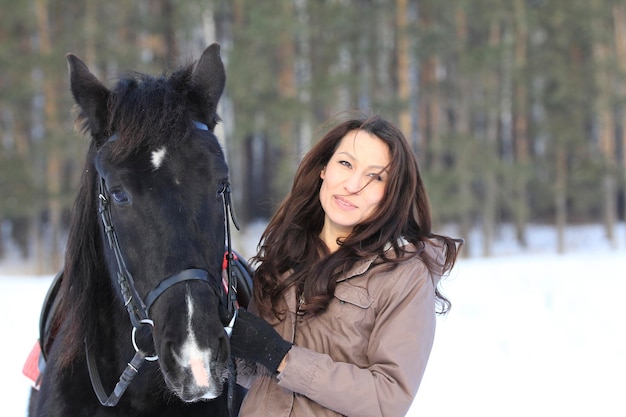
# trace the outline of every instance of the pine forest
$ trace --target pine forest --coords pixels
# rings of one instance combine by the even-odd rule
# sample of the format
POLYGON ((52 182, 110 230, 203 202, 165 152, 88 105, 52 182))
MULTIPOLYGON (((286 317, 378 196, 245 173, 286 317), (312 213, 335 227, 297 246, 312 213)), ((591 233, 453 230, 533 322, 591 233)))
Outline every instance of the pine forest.
POLYGON ((102 1, 90 0, 0 0, 0 258, 14 255, 13 247, 23 259, 35 259, 41 272, 51 273, 61 267, 68 219, 89 140, 76 130, 65 55, 70 52, 82 58, 100 79, 112 84, 121 72, 132 70, 157 74, 168 73, 198 57, 207 44, 220 43, 228 81, 219 111, 222 121, 216 131, 229 160, 236 211, 243 228, 254 221, 267 219, 288 191, 299 159, 321 135, 329 121, 345 112, 357 110, 379 114, 397 124, 407 136, 417 156, 429 192, 436 228, 453 228, 455 236, 465 237, 467 246, 481 245, 479 252, 487 257, 502 224, 514 225, 517 241, 524 246, 528 224, 554 225, 558 252, 565 251, 564 229, 567 224, 602 223, 609 243, 625 239, 616 233, 616 225, 626 216, 626 0, 172 0, 102 1), (480 243, 467 238, 474 229, 480 230, 480 243))

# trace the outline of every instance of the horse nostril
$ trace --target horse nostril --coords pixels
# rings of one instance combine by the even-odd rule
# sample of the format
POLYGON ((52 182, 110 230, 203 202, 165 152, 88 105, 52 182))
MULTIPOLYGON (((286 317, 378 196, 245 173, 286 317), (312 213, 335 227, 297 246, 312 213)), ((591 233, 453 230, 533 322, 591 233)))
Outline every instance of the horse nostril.
POLYGON ((171 342, 164 342, 162 351, 160 352, 159 359, 161 366, 167 369, 172 369, 175 365, 175 360, 176 354, 174 346, 174 343, 170 341, 171 342))

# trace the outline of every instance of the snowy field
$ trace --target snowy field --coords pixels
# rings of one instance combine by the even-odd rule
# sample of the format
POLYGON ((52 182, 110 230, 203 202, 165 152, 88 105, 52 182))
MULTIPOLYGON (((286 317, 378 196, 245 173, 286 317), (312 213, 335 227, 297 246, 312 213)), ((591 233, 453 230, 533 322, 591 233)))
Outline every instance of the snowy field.
MULTIPOLYGON (((510 242, 510 231, 504 230, 492 257, 461 259, 442 289, 454 305, 449 315, 439 319, 434 348, 420 391, 408 415, 412 417, 505 416, 626 416, 626 314, 623 308, 626 291, 626 227, 620 225, 616 247, 610 247, 603 238, 602 229, 597 226, 572 227, 567 233, 568 251, 565 255, 554 255, 554 230, 540 227, 533 228, 529 248, 522 251, 510 242)), ((15 265, 0 264, 0 324, 3 376, 0 388, 2 399, 2 417, 25 416, 29 385, 21 374, 22 364, 37 337, 37 326, 40 306, 52 277, 18 276, 15 265)))

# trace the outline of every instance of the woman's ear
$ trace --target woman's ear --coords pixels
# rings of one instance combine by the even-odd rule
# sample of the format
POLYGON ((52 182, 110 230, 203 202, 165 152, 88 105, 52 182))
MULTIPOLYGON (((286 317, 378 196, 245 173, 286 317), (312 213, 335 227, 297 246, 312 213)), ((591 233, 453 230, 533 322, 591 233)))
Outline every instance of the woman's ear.
POLYGON ((324 180, 325 174, 326 166, 324 166, 321 171, 320 173, 320 177, 323 181, 324 180))

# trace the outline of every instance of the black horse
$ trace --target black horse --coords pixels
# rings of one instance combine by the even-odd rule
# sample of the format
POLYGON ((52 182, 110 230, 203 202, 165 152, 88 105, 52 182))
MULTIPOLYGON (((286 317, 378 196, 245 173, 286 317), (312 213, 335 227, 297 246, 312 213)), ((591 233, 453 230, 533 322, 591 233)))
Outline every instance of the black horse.
POLYGON ((76 123, 92 137, 70 225, 63 276, 55 298, 57 302, 50 326, 52 336, 42 346, 47 359, 40 390, 31 397, 30 415, 51 417, 90 416, 228 416, 230 357, 228 337, 219 313, 230 306, 222 280, 222 266, 227 239, 229 187, 227 163, 213 130, 219 120, 216 109, 225 84, 225 72, 216 43, 205 50, 200 59, 165 78, 134 73, 120 80, 111 90, 104 86, 78 57, 68 55, 72 93, 79 111, 76 123))

